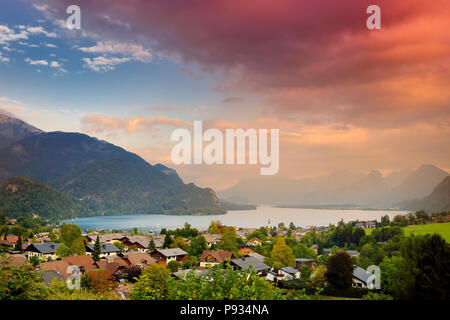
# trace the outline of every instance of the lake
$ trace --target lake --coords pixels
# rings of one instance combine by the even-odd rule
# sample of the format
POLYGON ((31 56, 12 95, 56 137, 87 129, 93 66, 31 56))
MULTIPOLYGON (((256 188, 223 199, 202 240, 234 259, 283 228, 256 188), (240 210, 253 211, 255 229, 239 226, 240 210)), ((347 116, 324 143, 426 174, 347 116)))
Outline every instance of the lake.
MULTIPOLYGON (((326 226, 330 224, 335 224, 342 219, 346 222, 356 220, 380 220, 382 216, 387 215, 392 219, 395 215, 408 213, 404 211, 349 210, 313 209, 289 208, 278 208, 267 206, 262 206, 254 210, 229 211, 226 215, 196 216, 143 215, 130 215, 100 216, 74 219, 73 222, 80 226, 81 229, 108 230, 119 229, 124 230, 136 227, 141 231, 159 231, 161 228, 172 229, 183 226, 185 222, 189 222, 192 226, 201 230, 206 229, 213 220, 219 220, 222 224, 245 228, 267 226, 269 218, 272 226, 278 225, 278 223, 283 222, 287 225, 292 222, 297 226, 303 227, 314 226, 326 226)), ((65 220, 68 222, 72 220, 65 220)))

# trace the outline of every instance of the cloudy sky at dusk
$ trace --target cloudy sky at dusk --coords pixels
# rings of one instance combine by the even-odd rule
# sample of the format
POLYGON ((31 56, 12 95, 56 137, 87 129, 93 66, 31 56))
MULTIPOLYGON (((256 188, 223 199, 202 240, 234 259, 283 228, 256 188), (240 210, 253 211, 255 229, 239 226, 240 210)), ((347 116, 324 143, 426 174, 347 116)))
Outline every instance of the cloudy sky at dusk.
POLYGON ((312 177, 338 170, 368 171, 376 169, 384 173, 431 163, 449 171, 450 165, 450 2, 446 0, 369 0, 222 0, 129 0, 69 0, 0 0, 0 108, 9 111, 29 123, 46 131, 77 131, 103 139, 137 153, 152 164, 159 162, 176 169, 184 180, 221 190, 244 178, 259 175, 259 166, 174 166, 170 160, 170 132, 179 127, 189 128, 194 120, 203 120, 206 127, 224 128, 280 128, 280 177, 312 177), (382 30, 369 31, 366 27, 366 8, 372 4, 380 5, 382 15, 382 30), (81 30, 69 30, 65 27, 66 9, 72 3, 81 7, 81 30))

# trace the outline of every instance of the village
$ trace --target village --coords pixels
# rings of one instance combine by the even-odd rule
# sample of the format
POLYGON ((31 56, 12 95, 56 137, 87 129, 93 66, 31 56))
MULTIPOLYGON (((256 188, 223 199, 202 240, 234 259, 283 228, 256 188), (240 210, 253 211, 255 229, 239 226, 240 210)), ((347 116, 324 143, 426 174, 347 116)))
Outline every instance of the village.
MULTIPOLYGON (((81 276, 100 270, 109 274, 111 281, 117 282, 116 293, 123 298, 128 297, 133 282, 126 281, 128 274, 138 274, 152 264, 162 265, 170 269, 174 278, 182 281, 190 271, 206 276, 212 267, 229 263, 234 269, 253 270, 262 278, 276 286, 278 283, 301 282, 302 267, 306 267, 309 278, 313 276, 318 267, 313 256, 318 256, 319 245, 311 245, 309 256, 296 258, 295 264, 271 266, 265 263, 266 257, 259 253, 263 247, 272 242, 272 238, 277 238, 289 236, 298 241, 310 232, 318 233, 330 231, 328 227, 294 228, 287 228, 283 225, 272 229, 269 220, 267 228, 240 228, 235 231, 237 247, 226 250, 220 249, 225 227, 213 222, 208 230, 201 231, 194 237, 175 237, 174 243, 168 243, 166 239, 169 235, 159 233, 131 231, 107 231, 84 233, 82 235, 85 254, 64 256, 57 250, 62 243, 52 241, 48 232, 39 233, 22 242, 17 235, 7 234, 0 243, 6 253, 6 258, 10 261, 3 264, 16 265, 33 264, 40 273, 46 285, 50 285, 55 280, 71 283, 74 279, 74 270, 70 266, 76 266, 81 276), (200 249, 204 249, 196 255, 185 251, 202 237, 200 249), (96 254, 96 242, 100 251, 96 254), (21 250, 16 246, 20 240, 21 250), (263 240, 254 235, 260 235, 263 240)), ((376 276, 357 266, 353 273, 353 286, 374 289, 376 276)), ((358 223, 360 228, 375 228, 377 222, 358 223)), ((332 248, 323 248, 321 255, 331 255, 332 248)), ((357 257, 359 253, 355 250, 345 250, 352 257, 357 257)), ((59 234, 61 230, 57 226, 50 231, 54 234, 59 234)), ((197 231, 186 224, 184 229, 193 230, 197 231)))

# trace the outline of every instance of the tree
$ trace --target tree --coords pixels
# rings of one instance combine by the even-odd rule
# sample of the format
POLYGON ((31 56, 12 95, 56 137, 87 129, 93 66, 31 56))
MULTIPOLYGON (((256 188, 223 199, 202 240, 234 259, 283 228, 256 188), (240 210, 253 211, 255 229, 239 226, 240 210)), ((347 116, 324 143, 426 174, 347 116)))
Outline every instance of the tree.
POLYGON ((314 286, 319 287, 323 287, 325 284, 326 280, 326 276, 327 270, 325 265, 322 265, 318 266, 316 270, 315 270, 311 279, 311 284, 314 286))
POLYGON ((428 235, 428 234, 424 236, 414 236, 406 238, 401 251, 402 256, 405 260, 407 268, 407 274, 414 279, 414 288, 409 293, 408 298, 413 299, 427 300, 431 299, 436 300, 446 300, 450 299, 450 244, 445 241, 439 234, 428 235))
POLYGON ((360 252, 359 259, 358 257, 359 264, 361 267, 366 268, 371 265, 379 265, 385 256, 385 253, 382 248, 379 244, 369 243, 361 247, 360 252))
POLYGON ((350 256, 344 251, 341 251, 336 254, 330 257, 327 264, 327 271, 326 276, 328 284, 333 288, 338 289, 347 289, 352 287, 353 264, 350 256))
POLYGON ((226 227, 221 240, 218 244, 218 246, 220 249, 233 252, 237 250, 237 245, 238 247, 237 241, 237 237, 235 229, 232 227, 226 227))
POLYGON ((268 300, 275 299, 280 296, 275 294, 275 289, 266 281, 257 275, 256 271, 252 270, 234 270, 228 263, 225 269, 220 266, 216 266, 209 271, 208 275, 203 276, 191 271, 186 276, 185 281, 178 281, 174 279, 169 279, 169 291, 168 299, 175 300, 225 300, 268 300))
POLYGON ((219 234, 220 232, 220 230, 219 229, 216 221, 211 221, 208 231, 210 233, 215 234, 219 234))
POLYGON ((167 267, 173 274, 173 272, 177 272, 179 267, 180 267, 180 263, 178 261, 174 260, 170 261, 167 265, 167 267))
POLYGON ((125 279, 129 282, 131 283, 135 283, 142 273, 142 269, 140 267, 136 266, 132 266, 124 270, 121 276, 121 278, 125 279))
POLYGON ((187 249, 187 251, 191 257, 195 256, 196 257, 200 257, 204 251, 208 248, 206 240, 204 236, 199 236, 197 237, 192 239, 187 249))
POLYGON ((292 222, 290 222, 289 227, 289 229, 294 230, 296 229, 296 227, 294 223, 292 222))
POLYGON ((14 247, 14 251, 16 251, 23 252, 22 245, 22 238, 20 234, 18 237, 18 239, 14 247))
POLYGON ((33 267, 34 267, 38 266, 41 262, 38 256, 32 255, 34 256, 29 257, 28 260, 33 267))
POLYGON ((98 261, 100 260, 101 248, 99 236, 97 235, 95 243, 93 249, 92 257, 94 261, 98 261))
POLYGON ((274 267, 278 269, 284 267, 290 266, 294 268, 296 264, 295 257, 292 250, 289 246, 287 246, 285 241, 284 238, 280 238, 275 244, 272 250, 271 256, 271 260, 273 264, 274 267))
POLYGON ((159 265, 155 264, 150 264, 142 273, 139 279, 136 283, 132 290, 130 298, 136 300, 163 300, 167 299, 168 293, 168 282, 171 275, 170 271, 164 266, 159 265))
POLYGON ((402 227, 404 227, 408 225, 408 218, 402 215, 396 215, 394 218, 392 223, 390 224, 402 227))
POLYGON ((106 270, 99 269, 97 270, 89 270, 82 278, 81 282, 83 287, 93 291, 97 293, 104 293, 113 289, 117 286, 117 284, 111 272, 106 270))
POLYGON ((123 253, 124 252, 126 248, 125 244, 119 241, 116 241, 112 244, 115 246, 119 249, 120 249, 121 253, 123 253))
POLYGON ((313 259, 317 256, 316 255, 313 249, 307 247, 305 244, 301 243, 296 243, 294 247, 293 248, 293 252, 296 258, 308 258, 313 259))
POLYGON ((172 248, 180 248, 184 250, 187 246, 185 241, 183 237, 179 236, 177 236, 173 241, 173 243, 169 246, 172 248))
POLYGON ((381 220, 381 226, 389 226, 390 222, 389 216, 387 215, 386 215, 382 217, 381 220))
POLYGON ((323 255, 324 253, 324 246, 322 241, 321 240, 318 244, 318 255, 323 255))
POLYGON ((64 223, 61 229, 60 236, 61 243, 65 245, 69 250, 64 252, 64 254, 73 255, 85 255, 86 251, 85 250, 84 242, 81 229, 78 225, 74 224, 70 224, 64 223))
MULTIPOLYGON (((36 272, 34 267, 28 265, 16 266, 8 265, 5 267, 0 268, 0 300, 41 300, 47 298, 47 291, 45 286, 43 283, 43 278, 36 272)), ((0 257, 0 266, 2 263, 2 257, 0 257)))
POLYGON ((156 251, 156 247, 155 243, 153 239, 152 238, 149 242, 148 248, 147 249, 148 253, 152 253, 152 252, 156 251))
POLYGON ((55 252, 58 257, 66 257, 71 256, 71 252, 70 247, 69 249, 65 243, 61 243, 59 247, 57 248, 56 252, 55 252))
POLYGON ((386 293, 391 295, 397 299, 404 300, 402 299, 407 299, 411 291, 414 287, 414 278, 412 278, 408 272, 408 268, 404 258, 400 256, 394 256, 392 257, 385 257, 379 266, 381 274, 381 290, 386 293))
POLYGON ((172 243, 173 243, 173 241, 172 237, 168 234, 167 233, 164 239, 163 246, 163 248, 169 248, 172 243))
POLYGON ((310 281, 312 273, 312 269, 307 265, 303 265, 300 271, 301 271, 300 275, 300 279, 305 282, 306 282, 310 281))

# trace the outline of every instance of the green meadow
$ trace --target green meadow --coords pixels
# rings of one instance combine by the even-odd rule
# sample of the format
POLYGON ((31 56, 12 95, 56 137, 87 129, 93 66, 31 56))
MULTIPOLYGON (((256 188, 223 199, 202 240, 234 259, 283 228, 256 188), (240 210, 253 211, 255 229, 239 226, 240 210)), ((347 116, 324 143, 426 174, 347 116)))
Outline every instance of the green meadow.
POLYGON ((441 235, 447 242, 450 242, 450 222, 445 222, 447 223, 435 223, 423 225, 416 225, 408 226, 404 228, 405 232, 405 235, 408 236, 412 234, 430 234, 437 233, 441 235))
MULTIPOLYGON (((403 228, 405 232, 405 236, 408 236, 412 234, 418 235, 438 233, 448 242, 450 242, 450 221, 445 223, 436 223, 421 225, 414 225, 408 226, 403 228)), ((367 235, 371 234, 374 229, 364 229, 367 235)))

